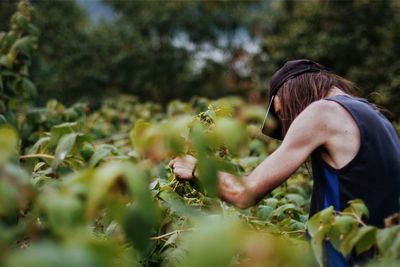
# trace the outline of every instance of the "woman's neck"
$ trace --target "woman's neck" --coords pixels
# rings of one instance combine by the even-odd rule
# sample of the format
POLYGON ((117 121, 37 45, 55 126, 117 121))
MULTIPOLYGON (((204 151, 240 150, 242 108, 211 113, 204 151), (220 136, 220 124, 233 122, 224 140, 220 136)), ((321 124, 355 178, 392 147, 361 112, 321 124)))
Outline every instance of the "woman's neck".
POLYGON ((333 86, 329 91, 327 97, 329 97, 339 95, 350 95, 346 93, 337 87, 335 86, 333 86))

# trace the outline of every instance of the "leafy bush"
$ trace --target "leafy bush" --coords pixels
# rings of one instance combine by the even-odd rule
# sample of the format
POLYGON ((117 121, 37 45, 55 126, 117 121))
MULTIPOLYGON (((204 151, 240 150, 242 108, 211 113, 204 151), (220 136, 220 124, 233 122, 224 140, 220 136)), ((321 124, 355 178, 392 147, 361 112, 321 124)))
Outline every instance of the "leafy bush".
MULTIPOLYGON (((323 263, 323 243, 328 240, 343 254, 361 253, 375 246, 379 250, 371 266, 395 266, 400 259, 398 214, 388 219, 386 228, 380 229, 366 225, 361 219, 369 212, 360 200, 351 201, 348 208, 341 212, 335 212, 331 207, 315 215, 307 222, 312 183, 306 168, 302 167, 286 182, 274 190, 252 208, 241 210, 217 199, 217 172, 221 170, 242 176, 247 174, 277 147, 277 142, 264 138, 259 130, 264 114, 263 108, 246 104, 238 98, 232 97, 212 101, 202 98, 194 98, 189 102, 172 101, 164 112, 158 104, 139 102, 135 97, 118 96, 107 99, 99 108, 91 108, 85 104, 76 104, 68 108, 53 99, 45 107, 26 110, 20 106, 15 110, 8 109, 0 126, 0 266, 12 267, 73 266, 269 266, 317 266, 323 263), (169 159, 183 154, 194 154, 198 160, 200 179, 189 182, 179 182, 168 165, 169 159), (18 127, 8 119, 10 114, 20 118, 18 127), (311 246, 304 236, 307 229, 311 237, 311 246)), ((29 12, 28 1, 21 1, 19 13, 29 12)))

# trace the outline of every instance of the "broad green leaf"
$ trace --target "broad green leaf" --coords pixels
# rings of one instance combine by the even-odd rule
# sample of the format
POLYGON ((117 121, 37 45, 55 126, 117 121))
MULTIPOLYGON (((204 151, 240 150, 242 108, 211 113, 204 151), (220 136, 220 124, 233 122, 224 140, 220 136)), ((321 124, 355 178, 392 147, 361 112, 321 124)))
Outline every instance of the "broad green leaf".
POLYGON ((0 166, 4 164, 12 157, 17 154, 18 136, 16 132, 13 128, 6 126, 0 126, 0 166))
POLYGON ((277 207, 278 203, 278 199, 274 198, 269 198, 265 200, 266 205, 267 205, 274 209, 277 207))
POLYGON ((52 165, 51 165, 53 169, 56 169, 60 163, 64 161, 64 160, 74 147, 77 136, 77 134, 76 133, 73 133, 65 135, 60 139, 55 152, 54 160, 52 161, 52 165))
POLYGON ((299 208, 296 206, 292 204, 287 204, 280 206, 272 212, 271 216, 276 217, 283 219, 283 218, 288 216, 289 213, 295 213, 299 211, 299 208))
POLYGON ((400 258, 400 234, 397 234, 394 239, 393 242, 388 251, 385 252, 385 256, 390 257, 390 258, 399 260, 400 258))
POLYGON ((158 195, 158 197, 167 202, 171 204, 184 205, 184 201, 182 197, 172 190, 172 188, 168 187, 163 187, 158 195))
POLYGON ((96 169, 94 174, 91 180, 88 194, 87 209, 87 213, 89 217, 93 217, 98 208, 104 199, 109 190, 112 186, 124 172, 124 165, 120 163, 116 162, 110 162, 96 169))
POLYGON ((146 217, 140 209, 140 208, 136 207, 129 207, 126 211, 123 221, 123 227, 127 238, 131 242, 135 249, 136 249, 142 253, 145 253, 149 246, 151 241, 150 238, 153 229, 154 223, 146 217))
POLYGON ((21 250, 13 250, 9 257, 5 260, 5 267, 56 267, 70 267, 74 266, 91 267, 105 267, 128 266, 136 267, 139 266, 138 262, 135 260, 133 251, 123 247, 121 244, 114 241, 104 241, 100 239, 94 239, 90 240, 84 240, 67 243, 63 243, 54 241, 39 241, 25 249, 21 250))
POLYGON ((286 194, 285 197, 288 201, 295 204, 295 205, 300 207, 304 205, 306 201, 301 195, 297 194, 289 193, 290 194, 286 194))
POLYGON ((334 219, 333 208, 331 205, 330 207, 323 210, 315 214, 311 217, 307 223, 307 228, 312 238, 319 230, 319 229, 328 225, 330 226, 331 221, 334 219))
POLYGON ((28 154, 34 154, 38 153, 38 152, 42 146, 43 146, 49 143, 50 139, 50 137, 43 137, 41 138, 29 149, 28 154))
POLYGON ((324 267, 324 243, 326 235, 330 230, 331 226, 329 225, 324 225, 316 231, 312 237, 311 242, 311 246, 313 250, 314 254, 315 257, 320 267, 324 267))
POLYGON ((57 145, 57 144, 61 138, 63 136, 67 134, 76 132, 78 124, 75 122, 73 123, 65 123, 54 126, 51 129, 51 137, 49 145, 50 146, 52 147, 57 145))
POLYGON ((259 205, 257 208, 257 217, 261 220, 267 220, 270 216, 272 213, 274 209, 272 207, 265 205, 259 205))
POLYGON ((5 67, 10 68, 12 65, 10 61, 9 60, 7 55, 1 55, 0 58, 0 65, 5 67))
POLYGON ((203 185, 208 195, 212 197, 216 197, 218 193, 217 182, 218 182, 217 169, 216 162, 212 159, 214 158, 207 157, 202 159, 198 159, 198 162, 199 178, 203 185))
POLYGON ((17 54, 20 52, 27 56, 30 56, 32 53, 34 49, 35 43, 37 40, 35 37, 31 36, 26 36, 17 40, 12 46, 10 51, 15 54, 17 54))
POLYGON ((244 142, 246 138, 245 131, 245 127, 237 120, 230 118, 220 118, 215 121, 215 126, 214 130, 215 138, 217 138, 221 144, 225 144, 231 151, 235 152, 238 148, 239 144, 244 142))
POLYGON ((1 166, 0 173, 0 224, 9 222, 7 223, 17 224, 19 217, 19 212, 24 212, 29 206, 34 195, 31 184, 31 178, 26 172, 26 171, 11 163, 5 163, 4 166, 1 166))
POLYGON ((223 218, 217 215, 213 216, 205 217, 200 221, 196 223, 195 231, 186 233, 183 238, 183 245, 187 250, 187 255, 183 261, 179 266, 201 267, 208 266, 230 266, 230 264, 236 254, 243 239, 240 224, 236 218, 223 218))
POLYGON ((357 254, 360 254, 366 251, 376 244, 376 230, 378 229, 372 229, 368 230, 365 230, 365 232, 359 240, 356 245, 356 250, 357 254))
POLYGON ((206 193, 204 187, 201 182, 198 178, 195 177, 189 181, 190 186, 194 188, 196 190, 202 193, 203 194, 205 194, 206 193))
POLYGON ((29 23, 29 22, 28 18, 20 13, 17 13, 12 16, 12 23, 14 23, 21 29, 19 30, 25 31, 27 30, 29 23))
POLYGON ((22 81, 22 88, 24 89, 24 93, 25 93, 30 96, 35 96, 37 95, 37 91, 36 87, 32 81, 27 78, 23 78, 22 81))
POLYGON ((344 239, 340 247, 340 250, 342 254, 346 256, 347 255, 351 252, 358 242, 362 241, 359 246, 359 250, 358 248, 357 251, 362 251, 372 246, 374 241, 376 228, 371 226, 363 226, 363 227, 352 230, 344 239))
POLYGON ((56 266, 60 267, 81 266, 95 266, 95 261, 87 249, 80 246, 65 248, 59 244, 46 242, 48 243, 40 243, 30 247, 25 250, 16 250, 6 259, 5 267, 19 267, 23 266, 28 267, 52 267, 56 266))
POLYGON ((369 216, 369 212, 368 209, 365 204, 361 199, 356 199, 348 202, 350 205, 342 212, 348 212, 356 214, 357 216, 361 218, 364 214, 367 218, 369 216))
POLYGON ((141 137, 147 128, 148 128, 152 125, 150 123, 143 119, 140 119, 136 121, 134 126, 130 133, 130 139, 132 143, 135 148, 141 146, 141 137))
POLYGON ((132 164, 125 164, 124 169, 124 173, 125 179, 129 187, 130 191, 133 196, 135 200, 136 205, 138 209, 145 218, 150 222, 152 222, 152 226, 158 224, 159 219, 159 215, 157 210, 151 193, 149 189, 150 180, 146 171, 139 167, 132 164))
POLYGON ((326 224, 331 223, 333 221, 334 217, 334 211, 333 206, 331 206, 325 209, 320 212, 320 217, 321 223, 326 224))
POLYGON ((378 229, 376 235, 377 241, 377 245, 381 253, 384 254, 389 253, 392 246, 393 248, 396 239, 400 234, 400 225, 396 225, 398 226, 389 227, 391 228, 378 229))
POLYGON ((94 149, 93 145, 89 143, 85 143, 81 149, 80 150, 80 154, 83 158, 86 162, 87 161, 91 158, 94 153, 94 149))
POLYGON ((51 228, 54 233, 59 234, 65 237, 73 233, 78 227, 82 226, 85 220, 84 208, 80 200, 77 199, 76 196, 64 193, 59 193, 46 190, 41 196, 40 203, 44 210, 45 210, 47 219, 51 228))
POLYGON ((105 158, 113 154, 117 154, 118 151, 116 147, 115 146, 104 144, 106 145, 102 145, 97 148, 94 153, 91 157, 88 163, 89 168, 90 167, 94 167, 101 161, 105 158))
POLYGON ((332 228, 329 234, 330 241, 331 241, 334 247, 338 250, 339 250, 342 242, 347 234, 349 233, 357 227, 358 227, 358 223, 354 217, 352 216, 344 215, 342 216, 336 216, 334 221, 332 225, 332 228))

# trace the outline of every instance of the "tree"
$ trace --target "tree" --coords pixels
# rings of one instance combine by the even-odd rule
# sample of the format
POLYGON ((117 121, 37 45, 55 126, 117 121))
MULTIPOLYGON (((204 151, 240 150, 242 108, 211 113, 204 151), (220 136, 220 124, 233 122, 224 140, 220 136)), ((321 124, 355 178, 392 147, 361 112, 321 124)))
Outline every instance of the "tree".
POLYGON ((40 40, 40 47, 35 62, 34 79, 44 96, 61 98, 65 102, 72 102, 82 97, 86 97, 95 102, 104 96, 120 92, 134 94, 145 100, 151 100, 165 103, 174 98, 188 98, 193 95, 220 96, 229 93, 237 93, 242 86, 241 81, 249 79, 238 74, 233 66, 232 59, 236 59, 234 40, 238 31, 249 28, 252 21, 250 12, 259 2, 238 2, 232 3, 227 1, 215 2, 168 1, 162 4, 151 1, 103 1, 119 14, 114 21, 91 24, 86 13, 72 0, 58 2, 34 1, 37 12, 37 25, 43 30, 40 40), (197 59, 194 55, 205 46, 219 48, 226 57, 224 62, 211 61, 206 64, 206 68, 195 71, 193 67, 197 59), (187 36, 187 43, 179 47, 173 43, 183 36, 187 36), (208 72, 210 67, 221 70, 209 76, 208 72), (187 49, 187 44, 193 45, 193 49, 187 49), (210 90, 210 84, 219 85, 210 90))
POLYGON ((287 60, 297 58, 310 58, 328 66, 337 73, 355 82, 361 89, 360 94, 373 99, 377 103, 386 107, 393 111, 396 118, 400 117, 400 100, 398 90, 400 83, 400 65, 398 61, 400 54, 399 44, 400 36, 400 15, 398 2, 386 0, 382 1, 316 1, 303 2, 283 1, 276 3, 268 18, 271 22, 264 30, 263 52, 269 55, 267 70, 268 76, 287 60), (379 91, 379 95, 370 93, 379 91))
POLYGON ((33 10, 29 0, 22 0, 18 3, 17 10, 12 16, 10 22, 10 30, 6 32, 0 32, 0 123, 7 122, 16 126, 20 126, 17 117, 17 113, 24 110, 24 105, 29 102, 30 98, 36 95, 36 87, 32 82, 30 76, 30 71, 31 59, 34 54, 37 47, 37 37, 39 33, 37 27, 32 24, 32 14, 33 10))
POLYGON ((79 91, 74 91, 78 80, 80 91, 87 89, 81 75, 86 75, 92 67, 87 59, 91 52, 88 43, 87 28, 89 24, 87 15, 73 0, 59 1, 46 1, 34 0, 32 1, 36 11, 34 17, 35 23, 41 31, 39 42, 39 49, 37 55, 34 59, 33 77, 43 97, 38 100, 41 105, 49 98, 55 97, 60 98, 66 102, 71 102, 76 99, 76 95, 79 91))
POLYGON ((11 16, 14 12, 16 8, 16 1, 12 0, 3 0, 1 1, 0 2, 0 31, 5 31, 9 29, 9 24, 11 16))

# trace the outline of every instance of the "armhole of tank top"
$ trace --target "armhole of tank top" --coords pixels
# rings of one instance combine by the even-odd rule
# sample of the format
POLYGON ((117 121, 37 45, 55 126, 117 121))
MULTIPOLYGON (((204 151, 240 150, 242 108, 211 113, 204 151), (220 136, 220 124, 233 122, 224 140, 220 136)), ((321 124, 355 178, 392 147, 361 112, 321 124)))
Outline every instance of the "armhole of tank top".
MULTIPOLYGON (((328 97, 323 99, 325 100, 332 101, 338 104, 346 111, 347 111, 355 122, 358 128, 360 136, 360 142, 357 153, 356 154, 351 160, 342 167, 338 169, 335 168, 326 162, 320 157, 321 162, 328 168, 336 173, 340 174, 345 172, 351 168, 360 158, 364 150, 365 136, 365 130, 362 124, 356 117, 351 110, 339 101, 333 96, 334 97, 328 97)), ((347 97, 354 100, 354 101, 358 101, 357 100, 352 98, 345 95, 342 96, 347 97)))

